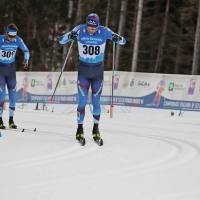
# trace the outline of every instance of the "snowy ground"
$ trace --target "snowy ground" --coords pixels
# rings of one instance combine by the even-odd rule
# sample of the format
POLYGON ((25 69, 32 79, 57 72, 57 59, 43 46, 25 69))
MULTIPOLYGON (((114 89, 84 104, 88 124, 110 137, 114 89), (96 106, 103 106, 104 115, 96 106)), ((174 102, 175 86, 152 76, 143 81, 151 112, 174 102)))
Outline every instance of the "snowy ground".
MULTIPOLYGON (((100 126, 101 135, 104 140, 104 146, 100 147, 95 144, 92 139, 91 134, 93 122, 91 114, 88 106, 84 126, 86 141, 86 145, 83 147, 78 144, 75 139, 76 126, 76 114, 74 105, 67 108, 63 106, 55 106, 53 113, 52 108, 47 111, 39 110, 34 110, 29 105, 22 109, 18 106, 15 116, 15 121, 19 128, 31 129, 24 132, 9 130, 1 130, 0 145, 0 200, 64 200, 68 199, 76 200, 80 199, 87 200, 194 200, 200 200, 200 113, 196 112, 186 112, 179 116, 179 111, 173 111, 175 116, 171 116, 171 110, 160 110, 136 108, 129 109, 126 113, 124 108, 120 109, 115 107, 114 117, 110 118, 109 114, 105 112, 102 114, 100 126), (36 127, 36 132, 32 131, 36 127)), ((4 122, 7 126, 8 118, 8 110, 4 111, 4 122)))

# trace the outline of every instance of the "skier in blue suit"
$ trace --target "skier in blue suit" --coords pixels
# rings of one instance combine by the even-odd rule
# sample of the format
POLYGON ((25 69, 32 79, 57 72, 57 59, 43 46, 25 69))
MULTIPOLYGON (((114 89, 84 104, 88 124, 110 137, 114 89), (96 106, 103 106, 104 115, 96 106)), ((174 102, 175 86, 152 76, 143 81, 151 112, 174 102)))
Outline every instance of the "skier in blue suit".
POLYGON ((16 77, 15 58, 16 52, 18 48, 19 47, 24 53, 24 60, 22 64, 22 68, 27 69, 28 67, 28 61, 30 56, 28 48, 26 46, 23 41, 17 34, 18 29, 15 24, 9 24, 7 27, 6 32, 4 35, 0 35, 0 129, 4 129, 7 127, 5 127, 2 119, 3 111, 3 106, 5 99, 6 94, 6 90, 5 86, 7 85, 8 92, 9 98, 9 127, 12 128, 17 128, 17 127, 13 120, 14 113, 15 109, 16 99, 16 77))
POLYGON ((93 139, 97 142, 100 138, 100 134, 98 126, 101 114, 100 99, 103 87, 104 71, 103 63, 105 47, 107 39, 111 40, 117 43, 117 44, 124 45, 126 42, 125 38, 115 33, 107 27, 99 25, 99 16, 93 11, 86 19, 86 24, 79 25, 74 28, 69 32, 61 36, 59 43, 64 44, 71 40, 77 39, 78 43, 79 61, 78 73, 77 84, 79 100, 77 110, 77 118, 78 126, 76 134, 76 138, 78 141, 84 138, 83 123, 85 115, 85 107, 87 103, 88 91, 91 84, 92 93, 93 115, 93 120, 94 124, 92 133, 93 135, 93 139))

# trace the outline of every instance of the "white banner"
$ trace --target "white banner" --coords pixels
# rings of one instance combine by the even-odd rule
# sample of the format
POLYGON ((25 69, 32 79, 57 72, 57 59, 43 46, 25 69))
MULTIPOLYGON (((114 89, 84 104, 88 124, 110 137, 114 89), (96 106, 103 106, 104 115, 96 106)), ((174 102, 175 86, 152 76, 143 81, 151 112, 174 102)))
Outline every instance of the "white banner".
MULTIPOLYGON (((113 97, 114 105, 129 106, 156 108, 200 111, 200 94, 199 96, 200 88, 200 76, 182 75, 157 74, 128 72, 122 72, 116 71, 114 76, 113 89, 113 97)), ((52 103, 49 101, 52 96, 56 86, 60 73, 61 72, 17 72, 17 102, 44 103, 52 103)), ((77 72, 63 72, 56 90, 53 103, 66 104, 78 104, 77 85, 77 72)), ((112 71, 104 71, 104 84, 101 99, 101 105, 111 105, 112 83, 112 71)), ((8 94, 7 99, 8 101, 8 94)))

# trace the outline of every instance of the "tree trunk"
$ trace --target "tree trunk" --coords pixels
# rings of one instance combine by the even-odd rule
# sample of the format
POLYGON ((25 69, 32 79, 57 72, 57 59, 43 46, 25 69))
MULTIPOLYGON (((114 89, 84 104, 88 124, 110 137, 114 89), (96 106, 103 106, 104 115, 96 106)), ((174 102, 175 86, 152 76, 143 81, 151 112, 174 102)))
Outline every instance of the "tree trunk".
POLYGON ((180 28, 180 32, 178 42, 178 46, 176 51, 175 66, 175 74, 179 74, 180 72, 180 62, 181 48, 182 35, 183 25, 181 24, 180 28))
POLYGON ((156 64, 155 68, 154 73, 159 72, 160 63, 162 59, 163 50, 165 42, 165 39, 167 27, 167 22, 169 10, 170 0, 167 0, 167 3, 165 13, 164 23, 163 30, 161 37, 161 38, 158 51, 157 57, 156 64))
POLYGON ((106 14, 106 22, 105 26, 108 27, 109 14, 110 6, 110 0, 108 0, 106 14))
MULTIPOLYGON (((67 20, 68 18, 67 22, 68 21, 66 25, 65 33, 66 31, 66 33, 70 31, 71 25, 70 21, 71 21, 73 9, 73 0, 69 0, 69 4, 68 15, 67 20)), ((62 59, 63 63, 64 63, 67 53, 68 45, 66 44, 67 45, 63 45, 63 52, 62 59)))
POLYGON ((200 32, 200 0, 199 0, 198 13, 198 17, 196 29, 195 38, 194 52, 193 57, 192 73, 192 75, 197 75, 198 73, 199 57, 199 48, 200 48, 199 44, 200 34, 199 36, 200 32))
POLYGON ((137 18, 136 31, 135 36, 134 49, 133 53, 132 68, 132 72, 135 72, 137 69, 137 62, 138 52, 139 44, 140 30, 141 26, 142 14, 143 4, 143 0, 139 0, 138 9, 138 14, 137 18))
MULTIPOLYGON (((121 7, 120 20, 119 24, 118 33, 119 35, 123 35, 123 32, 125 24, 125 15, 127 8, 127 0, 122 0, 121 7)), ((115 69, 118 70, 119 70, 119 66, 120 50, 120 45, 117 45, 116 52, 116 58, 115 69)))
MULTIPOLYGON (((135 29, 137 22, 137 13, 138 9, 137 6, 136 6, 135 6, 135 10, 133 12, 133 24, 131 32, 130 46, 133 47, 134 47, 134 43, 135 33, 136 30, 135 29)), ((135 4, 136 5, 138 4, 139 0, 136 0, 135 4)), ((132 52, 132 47, 131 50, 132 52)))

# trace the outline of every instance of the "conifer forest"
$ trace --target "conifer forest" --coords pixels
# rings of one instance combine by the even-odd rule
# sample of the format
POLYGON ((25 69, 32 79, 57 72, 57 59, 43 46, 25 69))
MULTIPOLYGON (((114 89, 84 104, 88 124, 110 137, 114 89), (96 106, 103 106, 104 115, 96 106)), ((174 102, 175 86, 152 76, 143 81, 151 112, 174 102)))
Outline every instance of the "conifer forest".
MULTIPOLYGON (((94 11, 100 16, 100 25, 108 27, 113 31, 125 37, 126 41, 126 45, 116 45, 115 58, 115 71, 129 71, 149 73, 177 74, 196 75, 200 74, 199 60, 200 48, 200 0, 8 0, 0 0, 0 35, 4 35, 8 24, 13 23, 18 27, 18 34, 23 40, 30 52, 29 71, 61 71, 66 57, 70 42, 64 45, 58 43, 60 36, 71 30, 77 25, 85 23, 88 15, 94 11)), ((76 40, 70 52, 70 54, 64 71, 77 71, 78 65, 78 53, 77 42, 76 40)), ((105 54, 104 67, 106 71, 112 71, 113 44, 111 40, 107 40, 105 54)), ((16 66, 18 72, 22 70, 21 64, 24 55, 22 51, 18 50, 16 56, 16 66)))

